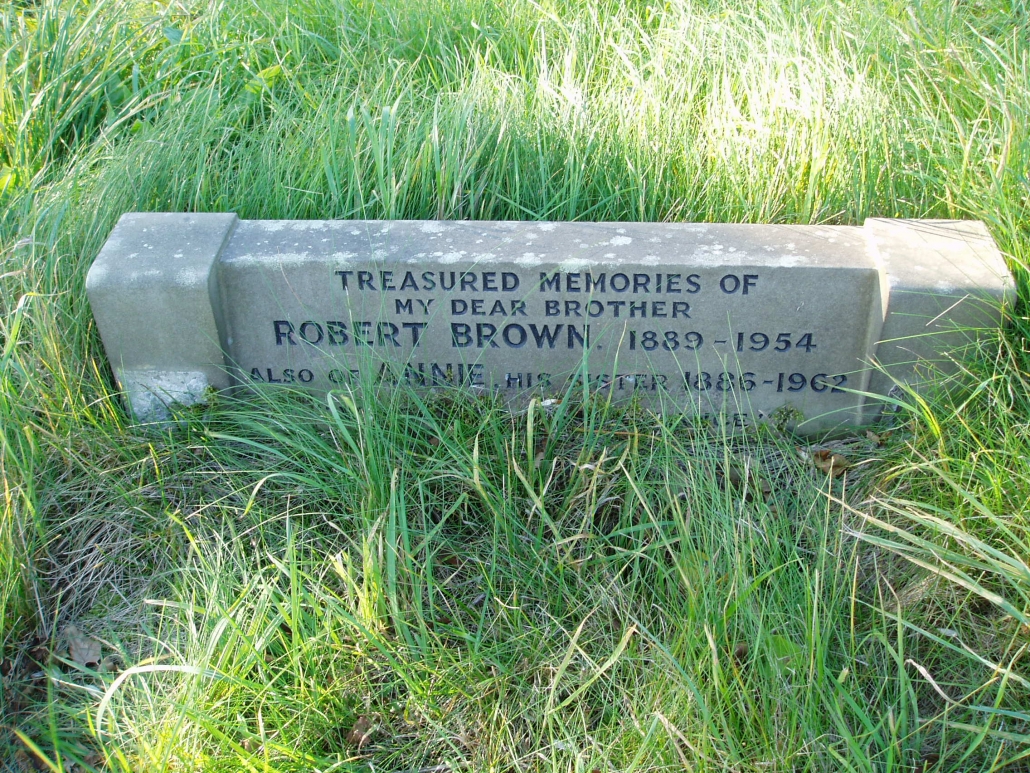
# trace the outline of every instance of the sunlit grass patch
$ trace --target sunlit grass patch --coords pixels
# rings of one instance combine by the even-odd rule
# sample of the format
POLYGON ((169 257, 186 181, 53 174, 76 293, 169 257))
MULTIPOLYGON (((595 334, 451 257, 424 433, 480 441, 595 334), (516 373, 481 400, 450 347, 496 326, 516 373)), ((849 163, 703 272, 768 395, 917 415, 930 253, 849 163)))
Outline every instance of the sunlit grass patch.
POLYGON ((14 3, 0 10, 0 560, 3 697, 4 751, 14 764, 32 764, 29 741, 59 769, 174 770, 452 769, 991 770, 1024 766, 1027 747, 1027 380, 1025 303, 1030 171, 1030 43, 1026 8, 1017 3, 852 4, 375 2, 152 5, 105 1, 14 3), (1021 291, 1009 331, 959 358, 963 371, 898 414, 892 429, 816 446, 770 429, 731 439, 682 418, 567 398, 516 410, 464 396, 361 391, 324 400, 262 393, 219 398, 163 431, 132 426, 114 390, 81 285, 86 269, 122 212, 134 210, 234 211, 247 218, 455 218, 858 223, 867 216, 982 218, 1009 259, 1021 291), (103 660, 84 664, 66 640, 70 622, 103 660))
POLYGON ((207 433, 229 442, 213 455, 233 469, 265 459, 245 475, 254 488, 184 524, 191 547, 161 616, 170 621, 161 645, 182 671, 126 677, 104 709, 105 734, 119 749, 141 755, 126 766, 159 764, 161 758, 266 757, 285 767, 365 758, 400 768, 444 764, 510 767, 546 748, 554 758, 615 765, 715 759, 760 762, 775 737, 781 762, 810 755, 804 747, 834 726, 778 701, 783 691, 798 691, 815 671, 847 669, 829 651, 847 645, 845 631, 826 631, 824 615, 848 592, 850 576, 811 585, 837 559, 854 566, 854 543, 843 544, 842 510, 829 510, 811 470, 789 449, 738 443, 732 451, 708 434, 673 433, 654 421, 591 420, 542 411, 513 418, 501 410, 474 411, 464 398, 446 412, 340 399, 337 410, 294 403, 288 423, 278 412, 257 422, 250 411, 207 433), (137 718, 139 690, 131 680, 147 678, 187 692, 189 712, 137 718), (745 495, 724 475, 729 453, 774 483, 794 488, 791 499, 745 495), (347 739, 362 718, 368 725, 368 741, 347 739), (812 524, 798 528, 793 513, 809 514, 812 524))

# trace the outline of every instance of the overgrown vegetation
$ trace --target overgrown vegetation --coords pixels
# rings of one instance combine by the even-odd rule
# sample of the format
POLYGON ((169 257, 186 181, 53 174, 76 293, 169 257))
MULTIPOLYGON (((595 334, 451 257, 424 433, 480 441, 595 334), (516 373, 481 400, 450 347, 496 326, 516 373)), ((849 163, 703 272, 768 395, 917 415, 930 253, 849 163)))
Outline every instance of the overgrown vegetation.
POLYGON ((1030 18, 1025 2, 802 3, 413 0, 215 3, 39 0, 0 8, 0 633, 3 645, 0 755, 12 770, 649 770, 1018 770, 1030 765, 1030 472, 1026 268, 1030 248, 1030 18), (323 403, 298 396, 242 395, 184 415, 175 431, 133 427, 119 404, 83 292, 84 274, 120 213, 133 210, 237 211, 244 218, 449 218, 860 223, 865 216, 973 218, 985 221, 1016 273, 1020 298, 1008 329, 962 357, 965 388, 918 398, 877 436, 806 446, 769 430, 733 440, 634 408, 568 399, 514 413, 462 395, 338 394, 323 403), (829 477, 805 458, 822 447, 846 457, 847 474, 829 477))

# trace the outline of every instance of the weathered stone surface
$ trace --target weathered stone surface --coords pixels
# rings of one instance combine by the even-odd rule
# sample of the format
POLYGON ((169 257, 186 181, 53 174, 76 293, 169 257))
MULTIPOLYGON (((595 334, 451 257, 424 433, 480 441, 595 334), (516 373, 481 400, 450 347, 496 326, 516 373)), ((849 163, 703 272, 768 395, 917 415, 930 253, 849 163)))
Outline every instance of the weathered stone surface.
POLYGON ((864 225, 882 262, 889 285, 887 315, 874 358, 883 368, 873 372, 870 390, 881 395, 890 391, 895 379, 917 385, 926 377, 928 366, 947 372, 955 369, 954 358, 975 339, 977 330, 999 326, 1002 321, 1000 309, 1015 300, 1015 288, 1002 256, 982 223, 970 221, 898 220, 868 219, 864 225))
POLYGON ((893 377, 909 378, 913 357, 938 357, 937 336, 920 336, 929 321, 955 344, 951 325, 997 326, 1000 305, 1012 296, 1012 283, 999 253, 980 224, 870 220, 865 227, 596 223, 294 221, 208 221, 210 250, 180 247, 185 216, 155 214, 123 217, 89 276, 90 298, 117 376, 141 419, 154 407, 143 394, 189 402, 198 398, 189 374, 203 374, 204 384, 248 383, 285 383, 319 392, 363 384, 408 384, 419 388, 458 387, 500 394, 517 405, 583 382, 614 399, 638 397, 658 409, 716 415, 731 427, 750 425, 785 405, 804 414, 803 431, 816 432, 869 421, 881 407, 865 393, 884 393, 894 383, 868 366, 873 357, 890 367, 893 377), (183 294, 175 279, 185 270, 207 289, 211 307, 204 313, 201 293, 183 294), (151 244, 141 265, 138 243, 151 244))
POLYGON ((117 382, 126 393, 133 412, 142 419, 159 419, 168 416, 167 405, 174 402, 190 404, 202 399, 207 387, 221 389, 230 385, 219 331, 221 324, 216 262, 237 221, 235 214, 156 214, 128 213, 122 217, 90 269, 86 279, 86 291, 117 382))

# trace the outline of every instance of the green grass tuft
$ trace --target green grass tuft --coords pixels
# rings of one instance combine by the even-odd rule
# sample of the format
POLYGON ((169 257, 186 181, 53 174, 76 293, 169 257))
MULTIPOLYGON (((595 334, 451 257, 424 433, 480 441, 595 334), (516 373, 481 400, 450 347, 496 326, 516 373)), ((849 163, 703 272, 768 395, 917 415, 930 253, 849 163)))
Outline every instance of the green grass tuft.
POLYGON ((45 766, 58 770, 481 770, 989 771, 1025 769, 1030 752, 1030 631, 1027 290, 1030 232, 1030 17, 1024 1, 808 3, 411 0, 145 4, 126 0, 17 2, 0 7, 0 719, 0 754, 14 770, 45 766), (843 480, 829 480, 805 459, 815 449, 767 430, 740 439, 574 395, 513 414, 490 402, 447 392, 427 397, 365 388, 320 402, 300 395, 243 394, 183 414, 181 426, 154 432, 130 424, 118 400, 83 291, 84 274, 120 214, 131 210, 234 211, 247 218, 442 218, 859 223, 867 216, 983 219, 1010 262, 1020 291, 1009 329, 961 357, 961 387, 908 397, 892 429, 828 445, 852 464, 843 480), (81 666, 67 647, 70 623, 102 646, 102 663, 81 666))

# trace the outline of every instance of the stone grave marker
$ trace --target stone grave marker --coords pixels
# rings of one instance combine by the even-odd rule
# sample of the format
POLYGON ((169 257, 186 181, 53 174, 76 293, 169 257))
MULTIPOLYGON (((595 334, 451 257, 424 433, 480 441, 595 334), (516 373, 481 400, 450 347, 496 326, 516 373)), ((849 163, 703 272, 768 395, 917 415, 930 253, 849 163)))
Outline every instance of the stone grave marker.
POLYGON ((943 362, 981 329, 998 327, 1016 292, 1005 262, 981 222, 868 219, 863 227, 711 224, 398 221, 244 221, 231 214, 130 214, 121 218, 87 275, 86 289, 115 376, 138 420, 164 420, 171 405, 203 401, 206 390, 276 383, 321 393, 364 385, 406 385, 421 389, 458 388, 502 395, 515 407, 585 386, 618 401, 636 396, 658 411, 699 413, 737 428, 755 424, 782 407, 804 415, 798 429, 814 434, 875 420, 896 380, 919 380, 921 363, 943 362))

